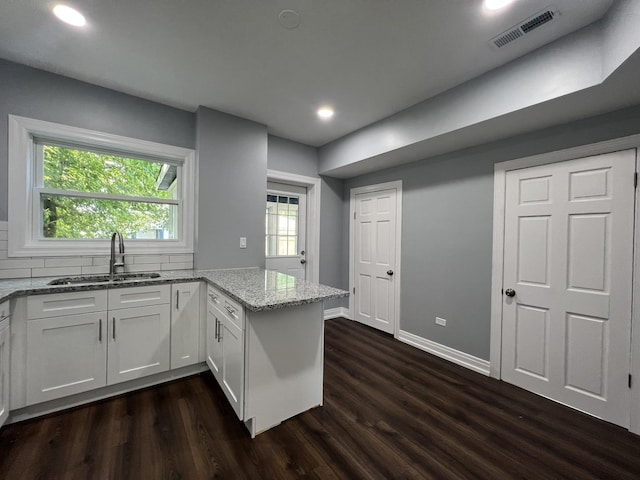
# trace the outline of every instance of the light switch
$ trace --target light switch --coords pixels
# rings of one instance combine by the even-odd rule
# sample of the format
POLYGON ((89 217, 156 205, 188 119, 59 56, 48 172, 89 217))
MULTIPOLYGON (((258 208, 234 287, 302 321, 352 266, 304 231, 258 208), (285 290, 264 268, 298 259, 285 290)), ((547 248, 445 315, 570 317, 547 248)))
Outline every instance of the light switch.
POLYGON ((240 248, 242 249, 246 249, 247 247, 247 241, 246 237, 240 237, 240 248))

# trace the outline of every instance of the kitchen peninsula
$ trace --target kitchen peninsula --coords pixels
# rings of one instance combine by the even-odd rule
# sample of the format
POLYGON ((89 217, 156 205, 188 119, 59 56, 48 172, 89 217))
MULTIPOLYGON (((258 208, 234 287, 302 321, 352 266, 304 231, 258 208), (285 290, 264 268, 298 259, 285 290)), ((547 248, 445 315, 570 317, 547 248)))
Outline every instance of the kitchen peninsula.
MULTIPOLYGON (((11 300, 12 345, 11 350, 11 420, 19 420, 186 375, 204 369, 203 360, 213 373, 236 413, 253 436, 295 415, 322 404, 323 360, 324 339, 323 300, 349 296, 346 291, 301 280, 282 273, 255 268, 218 270, 162 272, 158 278, 131 279, 119 282, 92 283, 90 278, 71 278, 66 285, 48 285, 52 278, 37 278, 0 281, 0 303, 11 300), (56 324, 69 330, 69 319, 78 315, 85 311, 82 326, 90 334, 85 340, 100 354, 109 350, 109 363, 117 350, 122 356, 122 343, 127 342, 126 323, 119 324, 120 318, 134 318, 130 332, 151 318, 159 327, 145 332, 159 344, 148 350, 152 356, 166 348, 166 368, 156 368, 163 361, 137 357, 139 368, 117 366, 99 369, 103 379, 90 388, 78 388, 85 376, 93 382, 98 375, 82 371, 83 363, 71 365, 78 357, 62 352, 59 359, 50 342, 30 350, 29 341, 35 345, 45 337, 37 334, 56 324), (52 364, 63 365, 65 372, 78 372, 79 378, 61 378, 56 385, 40 384, 32 378, 34 372, 50 384, 52 375, 40 373, 52 364), (197 306, 188 319, 182 320, 179 313, 190 301, 197 306), (177 350, 188 344, 195 346, 195 354, 179 356, 177 350), (146 309, 152 300, 159 313, 152 315, 146 309), (88 296, 92 298, 93 310, 86 310, 88 296), (140 373, 149 365, 155 365, 148 373, 140 373), (133 312, 140 313, 118 316, 118 312, 133 312), (192 285, 191 290, 179 289, 185 285, 192 285), (185 364, 180 358, 194 358, 185 364), (64 391, 71 384, 73 389, 64 391)), ((142 356, 136 349, 130 357, 142 356)), ((144 348, 144 342, 134 343, 130 343, 144 348)))

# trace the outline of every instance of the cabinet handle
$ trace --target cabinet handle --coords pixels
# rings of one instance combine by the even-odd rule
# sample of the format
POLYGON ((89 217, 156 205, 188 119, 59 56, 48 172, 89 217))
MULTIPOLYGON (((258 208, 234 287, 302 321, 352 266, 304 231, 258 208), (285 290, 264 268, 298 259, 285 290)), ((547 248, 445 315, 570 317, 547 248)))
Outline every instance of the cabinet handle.
POLYGON ((113 330, 112 337, 115 342, 116 339, 116 319, 117 318, 113 317, 113 330))
POLYGON ((177 289, 176 296, 176 310, 179 310, 179 295, 180 291, 178 290, 177 289))
POLYGON ((217 339, 218 333, 218 320, 216 317, 215 322, 216 322, 215 324, 214 339, 218 340, 217 339))
POLYGON ((99 343, 102 343, 102 319, 99 319, 99 343))

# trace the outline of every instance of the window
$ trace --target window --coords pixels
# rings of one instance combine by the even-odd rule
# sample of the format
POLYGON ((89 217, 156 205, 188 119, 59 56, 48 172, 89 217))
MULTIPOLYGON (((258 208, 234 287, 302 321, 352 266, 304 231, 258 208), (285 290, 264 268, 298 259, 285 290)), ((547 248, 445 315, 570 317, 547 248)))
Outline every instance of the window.
POLYGON ((272 193, 267 193, 266 221, 266 232, 265 253, 267 257, 282 256, 292 256, 297 255, 298 247, 299 196, 280 195, 272 193))
POLYGON ((91 254, 104 253, 112 233, 118 229, 127 240, 127 250, 142 253, 168 252, 193 253, 193 189, 186 186, 193 184, 193 151, 185 149, 18 117, 10 116, 9 252, 12 256, 30 255, 91 254))

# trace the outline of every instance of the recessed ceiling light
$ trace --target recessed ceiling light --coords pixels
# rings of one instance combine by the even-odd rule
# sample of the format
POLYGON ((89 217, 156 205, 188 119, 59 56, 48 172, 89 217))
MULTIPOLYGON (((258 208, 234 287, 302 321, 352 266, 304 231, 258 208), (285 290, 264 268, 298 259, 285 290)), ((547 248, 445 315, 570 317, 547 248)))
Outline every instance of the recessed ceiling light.
POLYGON ((515 0, 484 0, 484 7, 489 10, 495 10, 500 9, 506 6, 514 1, 515 0))
POLYGON ((53 9, 53 13, 62 21, 73 26, 80 27, 86 25, 86 20, 84 16, 78 11, 72 8, 61 4, 57 4, 53 9))
POLYGON ((324 120, 327 120, 333 117, 334 113, 334 112, 333 108, 326 106, 322 107, 320 107, 317 111, 317 113, 318 117, 324 120))

